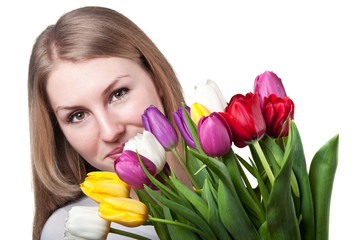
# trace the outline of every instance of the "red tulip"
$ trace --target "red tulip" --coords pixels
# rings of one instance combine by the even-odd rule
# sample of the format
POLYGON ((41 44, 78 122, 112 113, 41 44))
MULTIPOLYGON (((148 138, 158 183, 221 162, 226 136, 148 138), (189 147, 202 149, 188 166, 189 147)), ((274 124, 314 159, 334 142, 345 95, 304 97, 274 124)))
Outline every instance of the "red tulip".
POLYGON ((266 130, 268 135, 274 137, 274 138, 283 137, 288 135, 288 119, 294 119, 294 104, 292 100, 288 97, 279 98, 275 94, 271 94, 269 97, 264 99, 263 112, 264 117, 266 124, 266 130))
POLYGON ((236 146, 241 148, 246 146, 256 140, 261 139, 264 135, 266 131, 266 126, 264 118, 262 112, 258 95, 249 92, 246 96, 239 94, 236 95, 231 98, 230 102, 226 108, 224 113, 221 113, 226 119, 230 126, 232 131, 233 141, 236 146))

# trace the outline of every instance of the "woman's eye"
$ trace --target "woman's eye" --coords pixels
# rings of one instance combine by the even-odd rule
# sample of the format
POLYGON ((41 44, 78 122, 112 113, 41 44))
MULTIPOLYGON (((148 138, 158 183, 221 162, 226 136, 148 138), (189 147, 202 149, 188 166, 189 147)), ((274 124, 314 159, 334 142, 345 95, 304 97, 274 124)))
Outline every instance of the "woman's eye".
POLYGON ((72 114, 71 114, 67 120, 67 122, 72 123, 76 123, 81 121, 86 117, 86 113, 82 112, 76 112, 72 114))
POLYGON ((119 100, 121 99, 128 93, 129 89, 127 88, 122 88, 120 89, 119 89, 113 92, 111 96, 110 102, 114 102, 119 100))

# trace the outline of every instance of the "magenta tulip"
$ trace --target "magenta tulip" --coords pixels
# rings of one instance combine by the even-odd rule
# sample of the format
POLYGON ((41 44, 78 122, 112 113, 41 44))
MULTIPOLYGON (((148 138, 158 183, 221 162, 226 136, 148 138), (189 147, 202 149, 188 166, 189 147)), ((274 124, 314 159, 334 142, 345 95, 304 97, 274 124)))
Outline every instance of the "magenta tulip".
POLYGON ((232 133, 230 128, 225 118, 220 114, 214 111, 211 115, 202 117, 198 124, 198 136, 201 147, 206 154, 210 156, 221 156, 225 154, 230 150, 232 143, 232 133))
MULTIPOLYGON (((128 150, 125 150, 121 155, 114 163, 114 167, 115 171, 119 178, 130 186, 134 189, 143 189, 144 185, 150 185, 151 183, 150 179, 148 178, 143 170, 136 152, 128 150)), ((140 155, 142 161, 149 173, 154 176, 156 173, 156 166, 148 159, 140 155)))

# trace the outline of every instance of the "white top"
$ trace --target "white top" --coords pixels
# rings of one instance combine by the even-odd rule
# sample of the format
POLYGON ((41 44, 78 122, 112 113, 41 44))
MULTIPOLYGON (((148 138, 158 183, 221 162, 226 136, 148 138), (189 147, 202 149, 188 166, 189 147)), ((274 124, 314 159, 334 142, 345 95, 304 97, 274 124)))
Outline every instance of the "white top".
MULTIPOLYGON (((40 240, 62 240, 64 236, 64 232, 65 220, 70 210, 73 206, 98 206, 98 204, 91 199, 85 196, 73 203, 67 205, 61 208, 56 210, 49 218, 45 224, 41 236, 40 240)), ((117 229, 125 231, 130 232, 152 239, 158 240, 159 238, 157 235, 153 226, 142 226, 131 228, 120 225, 115 223, 111 223, 111 227, 117 229)), ((129 239, 127 240, 133 239, 128 237, 122 236, 117 234, 109 233, 107 239, 108 240, 129 239)))

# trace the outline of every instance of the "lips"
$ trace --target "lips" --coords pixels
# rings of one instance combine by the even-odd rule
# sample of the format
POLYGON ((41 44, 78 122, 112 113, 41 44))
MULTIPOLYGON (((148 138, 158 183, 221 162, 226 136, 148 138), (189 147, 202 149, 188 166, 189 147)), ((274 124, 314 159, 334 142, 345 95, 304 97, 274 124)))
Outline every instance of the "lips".
POLYGON ((106 157, 110 158, 114 160, 115 160, 122 154, 124 147, 124 145, 120 146, 122 147, 118 147, 112 150, 106 157))

